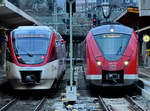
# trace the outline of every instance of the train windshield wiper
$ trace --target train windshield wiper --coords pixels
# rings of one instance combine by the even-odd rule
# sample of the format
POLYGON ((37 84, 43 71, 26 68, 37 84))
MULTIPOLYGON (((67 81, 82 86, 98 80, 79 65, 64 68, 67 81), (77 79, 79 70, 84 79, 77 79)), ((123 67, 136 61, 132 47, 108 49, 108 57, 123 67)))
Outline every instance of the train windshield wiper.
POLYGON ((25 52, 28 56, 33 57, 33 55, 27 51, 20 48, 16 48, 19 50, 25 52))
POLYGON ((31 57, 33 57, 33 55, 25 50, 23 50, 21 51, 26 52, 27 55, 31 57))
POLYGON ((33 57, 33 55, 29 53, 26 53, 28 56, 33 57))
POLYGON ((120 51, 121 53, 122 46, 123 45, 121 45, 118 50, 116 54, 117 55, 119 55, 120 51))

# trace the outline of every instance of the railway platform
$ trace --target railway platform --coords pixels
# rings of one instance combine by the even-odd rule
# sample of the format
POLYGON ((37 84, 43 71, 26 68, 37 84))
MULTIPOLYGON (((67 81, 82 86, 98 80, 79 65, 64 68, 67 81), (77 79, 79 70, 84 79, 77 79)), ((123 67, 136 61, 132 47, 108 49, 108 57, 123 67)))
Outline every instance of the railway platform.
POLYGON ((139 74, 139 80, 142 81, 144 86, 143 87, 142 89, 141 87, 141 92, 143 96, 149 100, 150 100, 150 67, 140 67, 138 68, 139 74))
POLYGON ((139 67, 138 70, 139 74, 139 78, 145 79, 146 80, 150 82, 150 67, 139 67))
POLYGON ((1 84, 7 81, 6 77, 6 73, 2 70, 0 70, 0 84, 1 84))

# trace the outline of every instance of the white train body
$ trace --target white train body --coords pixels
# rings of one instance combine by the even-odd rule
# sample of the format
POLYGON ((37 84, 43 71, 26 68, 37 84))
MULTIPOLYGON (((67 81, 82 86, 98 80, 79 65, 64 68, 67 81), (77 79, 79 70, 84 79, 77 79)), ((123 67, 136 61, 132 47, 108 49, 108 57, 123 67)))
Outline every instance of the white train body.
POLYGON ((65 61, 65 44, 63 40, 59 34, 45 26, 24 26, 18 28, 11 32, 9 39, 9 47, 7 55, 7 77, 11 85, 14 89, 20 90, 45 89, 50 89, 52 86, 55 80, 58 80, 65 71, 66 66, 65 61), (48 36, 44 36, 45 31, 49 33, 48 36), (25 34, 20 33, 25 30, 27 30, 25 34), (20 32, 18 33, 23 35, 21 35, 13 34, 16 32, 20 32), (37 43, 40 43, 44 45, 44 46, 38 46, 41 45, 37 43), (37 30, 38 34, 33 32, 36 32, 37 30), (36 36, 41 36, 39 37, 34 37, 36 36), (30 45, 28 46, 23 46, 25 45, 30 45), (47 37, 46 39, 43 37, 47 37), (33 50, 32 48, 33 45, 33 50))

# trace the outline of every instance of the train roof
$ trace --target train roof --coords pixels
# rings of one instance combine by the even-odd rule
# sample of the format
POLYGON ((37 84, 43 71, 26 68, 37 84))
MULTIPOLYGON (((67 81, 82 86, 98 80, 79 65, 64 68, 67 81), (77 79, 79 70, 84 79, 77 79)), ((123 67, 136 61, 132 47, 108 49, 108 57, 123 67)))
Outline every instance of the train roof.
POLYGON ((120 24, 107 24, 107 25, 102 25, 97 27, 90 30, 92 31, 93 35, 105 34, 104 33, 111 33, 110 31, 110 29, 112 29, 113 28, 114 29, 114 32, 112 32, 112 33, 132 34, 133 30, 132 28, 129 28, 129 27, 120 24))
POLYGON ((19 27, 14 30, 44 30, 53 31, 47 26, 19 26, 19 27))

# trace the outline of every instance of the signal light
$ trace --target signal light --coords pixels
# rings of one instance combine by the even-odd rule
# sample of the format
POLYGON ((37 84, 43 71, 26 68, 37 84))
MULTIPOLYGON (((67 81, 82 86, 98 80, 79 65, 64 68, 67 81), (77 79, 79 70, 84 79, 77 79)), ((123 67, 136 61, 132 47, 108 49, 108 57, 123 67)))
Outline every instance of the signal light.
POLYGON ((93 17, 93 25, 96 25, 97 20, 96 19, 96 14, 94 14, 93 17))
POLYGON ((96 25, 96 18, 93 18, 93 25, 96 25))
POLYGON ((68 23, 67 25, 67 29, 71 28, 70 27, 68 23))
POLYGON ((66 21, 66 28, 69 29, 70 29, 70 20, 68 18, 66 21))
POLYGON ((93 22, 96 22, 96 18, 95 19, 94 17, 93 22))

